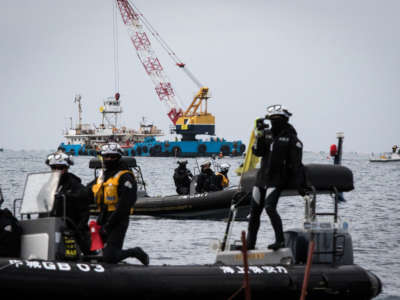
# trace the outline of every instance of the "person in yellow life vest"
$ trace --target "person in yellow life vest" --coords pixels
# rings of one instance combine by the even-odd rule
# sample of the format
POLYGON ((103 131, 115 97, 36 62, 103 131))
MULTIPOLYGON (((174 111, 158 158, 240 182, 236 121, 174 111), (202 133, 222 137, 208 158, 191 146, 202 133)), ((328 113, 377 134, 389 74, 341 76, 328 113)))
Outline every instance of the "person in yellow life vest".
POLYGON ((227 176, 230 166, 230 165, 226 163, 224 163, 220 165, 220 171, 215 174, 216 176, 216 180, 218 189, 221 190, 229 186, 229 181, 228 174, 227 176))
POLYGON ((95 199, 97 205, 100 211, 97 222, 101 226, 100 233, 104 244, 103 255, 104 262, 111 263, 117 263, 122 260, 129 257, 137 258, 143 265, 149 265, 149 256, 139 247, 122 250, 125 235, 129 225, 129 221, 130 211, 137 199, 137 183, 133 173, 127 165, 121 160, 122 152, 120 146, 116 143, 109 143, 101 146, 101 155, 103 160, 104 170, 93 182, 89 183, 92 199, 95 199))

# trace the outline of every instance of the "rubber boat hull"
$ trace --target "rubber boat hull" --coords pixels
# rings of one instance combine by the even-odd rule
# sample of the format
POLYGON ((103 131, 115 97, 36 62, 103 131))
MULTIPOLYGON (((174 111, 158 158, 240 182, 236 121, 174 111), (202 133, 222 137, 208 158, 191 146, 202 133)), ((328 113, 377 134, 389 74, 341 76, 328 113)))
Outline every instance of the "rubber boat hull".
MULTIPOLYGON (((201 194, 185 195, 175 195, 160 197, 143 197, 138 199, 133 210, 133 215, 145 215, 159 217, 190 219, 223 219, 228 217, 230 207, 233 196, 239 192, 247 196, 240 202, 238 211, 237 218, 242 219, 247 217, 250 211, 251 192, 256 180, 256 176, 258 169, 253 169, 244 174, 241 181, 241 186, 234 186, 221 191, 211 192, 201 194)), ((353 175, 350 169, 338 165, 316 164, 306 165, 306 170, 310 183, 315 187, 317 194, 331 193, 334 186, 340 192, 350 191, 354 188, 353 181, 353 175)), ((282 196, 289 196, 298 195, 298 191, 293 188, 293 184, 289 182, 289 188, 283 191, 282 196)))
MULTIPOLYGON (((157 217, 192 219, 224 219, 228 216, 230 204, 234 195, 239 192, 239 188, 236 186, 220 191, 190 195, 176 195, 161 197, 144 197, 138 199, 133 210, 133 215, 145 215, 157 217)), ((244 199, 239 206, 237 214, 238 218, 244 218, 248 215, 250 208, 250 195, 244 198, 244 199)))
MULTIPOLYGON (((9 291, 13 296, 27 295, 32 296, 40 296, 51 295, 53 298, 57 296, 88 296, 92 299, 97 296, 110 296, 114 297, 126 295, 131 299, 227 299, 232 295, 243 285, 243 267, 238 266, 198 265, 178 266, 140 266, 125 264, 110 265, 94 263, 56 262, 52 261, 9 259, 2 258, 0 262, 0 287, 3 292, 9 291)), ((364 299, 370 299, 379 294, 381 287, 379 279, 371 273, 356 265, 334 267, 330 265, 313 265, 311 269, 307 299, 364 299)), ((252 299, 299 299, 304 273, 305 266, 287 266, 272 265, 268 266, 249 266, 249 276, 252 299)))

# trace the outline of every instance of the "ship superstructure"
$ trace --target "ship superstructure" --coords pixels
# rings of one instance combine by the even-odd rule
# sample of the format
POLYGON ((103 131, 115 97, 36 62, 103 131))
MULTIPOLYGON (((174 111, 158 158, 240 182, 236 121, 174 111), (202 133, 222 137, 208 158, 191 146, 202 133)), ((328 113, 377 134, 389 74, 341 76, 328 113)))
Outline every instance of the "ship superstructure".
POLYGON ((100 146, 105 143, 112 141, 119 143, 122 148, 131 148, 136 143, 144 142, 145 138, 159 136, 163 136, 163 132, 150 122, 143 117, 142 121, 138 130, 128 128, 125 126, 119 126, 119 121, 123 111, 120 100, 120 96, 117 92, 114 97, 109 97, 104 100, 103 104, 100 108, 100 112, 102 116, 102 122, 97 126, 86 123, 82 123, 82 97, 79 95, 76 96, 74 102, 78 104, 79 120, 76 126, 65 129, 64 134, 66 141, 59 146, 66 152, 77 155, 95 155, 100 146))

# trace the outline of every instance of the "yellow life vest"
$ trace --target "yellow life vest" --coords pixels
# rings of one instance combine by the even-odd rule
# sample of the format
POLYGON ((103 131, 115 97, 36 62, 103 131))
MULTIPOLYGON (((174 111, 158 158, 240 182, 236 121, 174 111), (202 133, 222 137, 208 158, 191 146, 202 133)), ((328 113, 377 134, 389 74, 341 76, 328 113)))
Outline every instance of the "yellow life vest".
POLYGON ((222 188, 228 187, 229 185, 229 180, 224 174, 217 172, 216 174, 217 176, 221 176, 222 178, 221 182, 222 188))
POLYGON ((133 176, 135 175, 131 171, 127 170, 122 170, 112 177, 111 177, 105 182, 103 182, 103 176, 98 176, 96 183, 92 186, 92 190, 95 197, 98 208, 100 209, 101 204, 103 203, 107 205, 107 211, 115 211, 119 198, 118 197, 118 186, 119 178, 124 174, 129 173, 133 176))

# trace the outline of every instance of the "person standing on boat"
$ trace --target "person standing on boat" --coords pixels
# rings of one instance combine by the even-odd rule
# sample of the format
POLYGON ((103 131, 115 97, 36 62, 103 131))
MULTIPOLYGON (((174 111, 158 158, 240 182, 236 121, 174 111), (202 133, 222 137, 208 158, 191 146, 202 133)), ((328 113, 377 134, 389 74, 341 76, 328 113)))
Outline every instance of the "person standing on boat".
POLYGON ((392 145, 392 153, 396 153, 397 147, 395 144, 393 147, 392 145))
POLYGON ((216 191, 218 190, 216 182, 216 176, 214 172, 211 168, 211 162, 207 160, 203 162, 200 166, 201 167, 201 171, 197 179, 196 192, 198 193, 202 193, 212 191, 216 191))
POLYGON ((80 249, 85 255, 90 254, 90 234, 88 225, 89 215, 88 189, 81 183, 81 179, 73 173, 69 172, 69 167, 74 164, 71 158, 72 157, 60 151, 47 156, 46 163, 50 167, 52 171, 57 171, 61 173, 55 198, 54 206, 50 215, 54 217, 66 217, 66 223, 69 229, 75 232, 75 237, 80 249))
MULTIPOLYGON (((257 236, 260 224, 260 216, 264 207, 270 219, 275 235, 275 242, 269 245, 268 249, 276 250, 280 248, 284 247, 284 238, 282 222, 276 208, 282 191, 287 186, 289 178, 292 180, 295 178, 296 187, 300 187, 302 173, 303 169, 302 160, 302 151, 303 147, 302 142, 298 139, 296 130, 292 125, 288 123, 291 113, 281 105, 268 106, 265 119, 270 120, 272 126, 270 131, 262 119, 257 119, 255 133, 256 137, 256 141, 252 148, 253 152, 256 156, 262 157, 260 169, 257 174, 255 185, 253 189, 250 216, 248 227, 247 244, 248 249, 254 249, 256 244, 257 236)), ((299 193, 304 197, 304 192, 299 188, 299 193)))
POLYGON ((179 166, 174 170, 174 174, 173 177, 175 184, 176 188, 176 192, 180 195, 185 195, 189 194, 190 190, 190 186, 193 176, 191 172, 191 171, 186 168, 187 162, 187 160, 183 161, 179 161, 177 162, 179 166))
POLYGON ((218 190, 222 190, 227 187, 229 186, 229 181, 228 174, 227 176, 230 166, 230 165, 226 163, 224 163, 220 165, 220 171, 216 173, 216 178, 217 186, 218 190))
POLYGON ((108 263, 117 263, 122 260, 129 257, 136 257, 143 265, 149 265, 149 256, 139 247, 132 248, 124 250, 122 249, 127 229, 128 229, 130 212, 137 199, 137 183, 134 174, 126 164, 121 160, 122 154, 122 150, 118 144, 110 142, 101 147, 101 153, 104 169, 102 173, 93 182, 89 183, 92 199, 95 199, 97 205, 100 211, 97 222, 101 226, 100 233, 105 246, 103 250, 103 260, 108 263))

